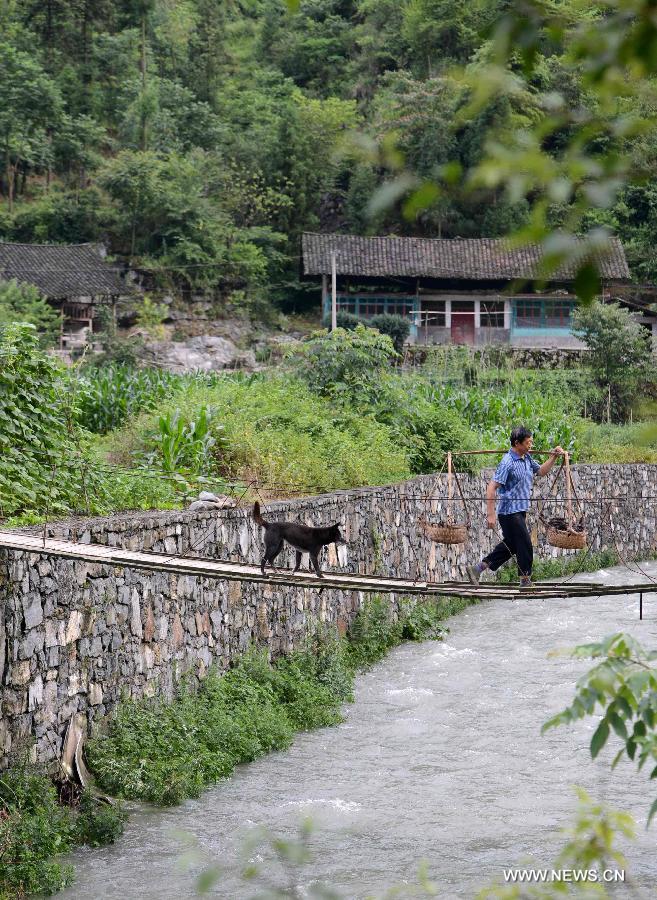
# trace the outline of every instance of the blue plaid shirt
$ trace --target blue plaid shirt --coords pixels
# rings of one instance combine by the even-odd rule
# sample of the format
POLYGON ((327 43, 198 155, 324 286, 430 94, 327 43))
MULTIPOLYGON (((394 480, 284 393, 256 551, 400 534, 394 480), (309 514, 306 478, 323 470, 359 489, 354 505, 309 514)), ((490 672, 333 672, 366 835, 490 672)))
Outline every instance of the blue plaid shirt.
POLYGON ((541 465, 533 459, 530 454, 520 457, 513 448, 504 455, 495 472, 494 479, 500 486, 498 490, 498 502, 497 515, 507 515, 527 511, 532 490, 534 476, 541 465))

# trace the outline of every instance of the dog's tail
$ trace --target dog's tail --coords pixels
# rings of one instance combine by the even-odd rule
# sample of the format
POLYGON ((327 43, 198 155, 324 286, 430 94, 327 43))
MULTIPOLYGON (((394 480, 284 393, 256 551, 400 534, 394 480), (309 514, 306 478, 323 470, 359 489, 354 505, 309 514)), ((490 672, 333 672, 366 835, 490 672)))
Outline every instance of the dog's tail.
POLYGON ((264 520, 261 514, 259 502, 255 501, 252 514, 254 519, 257 524, 263 527, 266 527, 268 523, 264 520))

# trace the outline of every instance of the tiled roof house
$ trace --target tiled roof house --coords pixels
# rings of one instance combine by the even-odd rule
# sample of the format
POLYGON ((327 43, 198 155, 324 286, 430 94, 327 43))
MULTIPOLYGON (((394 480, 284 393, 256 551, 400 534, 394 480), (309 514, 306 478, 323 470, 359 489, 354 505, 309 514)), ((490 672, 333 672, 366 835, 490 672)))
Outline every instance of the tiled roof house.
POLYGON ((75 245, 50 245, 7 243, 0 243, 0 282, 13 280, 34 285, 46 299, 62 312, 62 350, 86 343, 93 330, 94 308, 101 302, 111 303, 129 291, 115 267, 104 261, 100 246, 90 243, 75 245))
MULTIPOLYGON (((579 345, 570 328, 576 299, 572 288, 574 268, 565 266, 550 274, 546 284, 541 284, 541 248, 534 244, 513 249, 504 239, 437 239, 393 236, 381 237, 305 233, 302 237, 302 276, 308 279, 321 278, 323 311, 330 315, 332 266, 335 255, 338 309, 353 313, 364 319, 385 312, 410 316, 412 323, 411 339, 429 343, 509 343, 520 346, 566 347, 579 345)), ((621 242, 611 237, 607 250, 594 259, 605 289, 628 282, 630 274, 621 242)))

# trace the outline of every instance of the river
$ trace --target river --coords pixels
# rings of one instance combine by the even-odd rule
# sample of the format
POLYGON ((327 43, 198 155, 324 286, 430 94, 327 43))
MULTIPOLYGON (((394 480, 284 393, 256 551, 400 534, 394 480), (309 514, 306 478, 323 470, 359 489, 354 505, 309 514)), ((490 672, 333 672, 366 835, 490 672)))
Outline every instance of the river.
MULTIPOLYGON (((196 876, 210 865, 219 864, 222 872, 207 896, 236 899, 255 897, 264 881, 246 882, 240 875, 244 852, 277 886, 293 881, 302 896, 312 896, 312 886, 322 882, 344 898, 380 897, 394 885, 402 885, 401 897, 411 896, 422 859, 442 898, 473 897, 478 889, 503 875, 503 868, 528 864, 550 867, 564 839, 557 829, 571 823, 576 804, 572 785, 582 785, 595 798, 631 812, 637 821, 637 840, 623 846, 629 860, 628 871, 649 896, 657 882, 657 819, 649 832, 644 825, 657 785, 624 760, 612 774, 608 765, 619 745, 615 737, 595 762, 587 749, 596 722, 590 719, 540 735, 541 723, 571 701, 575 679, 592 663, 548 656, 550 650, 596 640, 614 631, 627 630, 649 647, 657 648, 657 596, 644 597, 644 621, 638 621, 638 599, 635 595, 580 599, 484 602, 451 619, 445 641, 402 645, 357 680, 355 703, 346 706, 346 722, 338 727, 300 734, 291 748, 238 768, 231 778, 178 807, 164 810, 133 806, 125 834, 114 846, 72 854, 77 873, 75 885, 60 897, 90 900, 171 900, 195 896, 196 876), (295 837, 305 816, 315 825, 308 842, 312 860, 286 875, 265 845, 245 852, 245 837, 262 825, 281 837, 295 837)), ((622 583, 629 575, 621 568, 578 577, 582 580, 622 583)), ((642 568, 657 580, 657 563, 644 563, 642 568)), ((614 896, 634 896, 626 886, 616 886, 614 896)))

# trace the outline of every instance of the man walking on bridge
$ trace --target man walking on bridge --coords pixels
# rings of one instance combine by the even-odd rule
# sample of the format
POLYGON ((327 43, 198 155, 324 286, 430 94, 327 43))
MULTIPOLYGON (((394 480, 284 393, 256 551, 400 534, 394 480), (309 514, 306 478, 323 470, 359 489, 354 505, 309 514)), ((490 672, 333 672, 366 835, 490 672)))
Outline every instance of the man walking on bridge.
POLYGON ((502 541, 478 564, 466 567, 471 583, 478 583, 482 572, 486 570, 496 571, 515 554, 517 563, 521 587, 530 586, 533 561, 533 548, 526 522, 534 476, 548 474, 553 467, 557 457, 565 453, 559 445, 551 450, 548 460, 541 465, 531 457, 533 439, 531 431, 523 427, 517 427, 512 430, 510 438, 511 448, 503 457, 486 489, 487 523, 490 529, 495 529, 495 496, 499 492, 499 500, 497 514, 503 537, 502 541))

